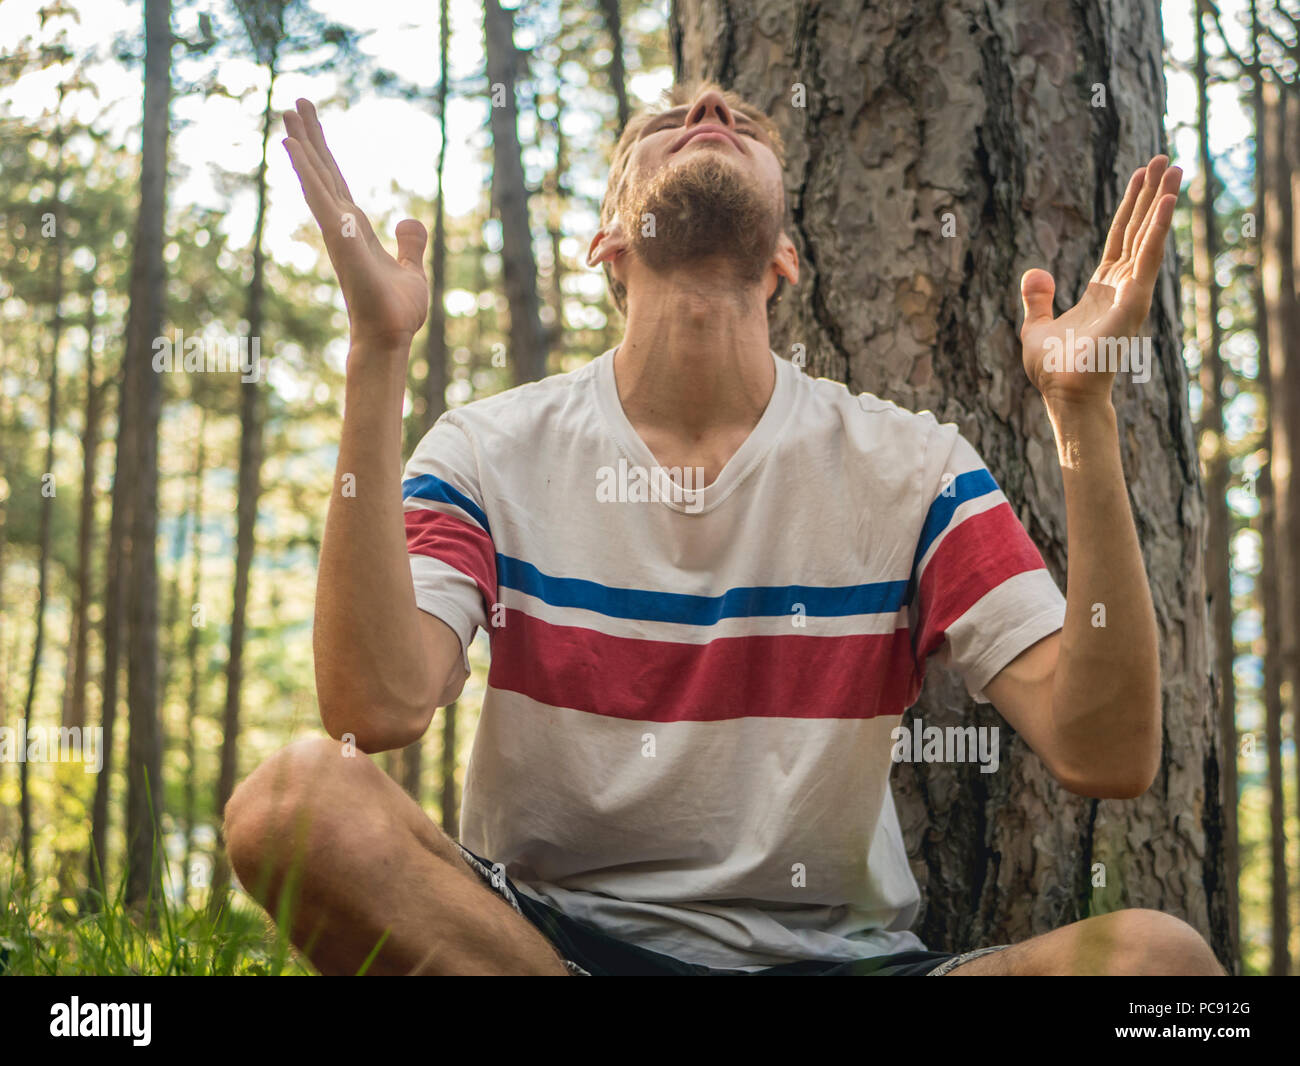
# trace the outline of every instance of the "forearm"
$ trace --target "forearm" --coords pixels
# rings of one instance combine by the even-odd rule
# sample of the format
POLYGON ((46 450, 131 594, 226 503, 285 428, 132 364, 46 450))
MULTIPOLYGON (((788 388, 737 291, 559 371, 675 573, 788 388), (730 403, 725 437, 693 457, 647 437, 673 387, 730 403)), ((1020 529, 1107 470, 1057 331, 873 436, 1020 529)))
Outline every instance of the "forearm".
POLYGON ((1157 631, 1151 598, 1123 476, 1115 411, 1108 398, 1098 400, 1048 403, 1062 467, 1068 527, 1067 610, 1053 686, 1052 711, 1056 748, 1067 762, 1065 776, 1117 794, 1144 792, 1158 769, 1160 753, 1160 689, 1157 631))
POLYGON ((424 649, 406 548, 401 491, 401 417, 408 349, 399 347, 384 349, 353 345, 348 358, 344 415, 337 466, 320 555, 314 625, 315 673, 322 721, 332 736, 351 731, 364 751, 394 747, 423 732, 432 713, 437 679, 424 649))

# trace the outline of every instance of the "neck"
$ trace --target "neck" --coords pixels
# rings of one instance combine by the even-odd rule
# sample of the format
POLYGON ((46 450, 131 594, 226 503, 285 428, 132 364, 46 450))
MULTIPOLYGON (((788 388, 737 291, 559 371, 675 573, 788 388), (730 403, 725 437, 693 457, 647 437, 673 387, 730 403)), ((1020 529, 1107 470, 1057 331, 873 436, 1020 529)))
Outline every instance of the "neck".
POLYGON ((698 439, 715 431, 752 428, 762 415, 775 387, 775 372, 770 352, 765 300, 761 284, 739 285, 730 280, 721 283, 717 268, 674 272, 670 278, 641 270, 630 289, 624 338, 615 355, 615 375, 620 401, 632 425, 698 439))

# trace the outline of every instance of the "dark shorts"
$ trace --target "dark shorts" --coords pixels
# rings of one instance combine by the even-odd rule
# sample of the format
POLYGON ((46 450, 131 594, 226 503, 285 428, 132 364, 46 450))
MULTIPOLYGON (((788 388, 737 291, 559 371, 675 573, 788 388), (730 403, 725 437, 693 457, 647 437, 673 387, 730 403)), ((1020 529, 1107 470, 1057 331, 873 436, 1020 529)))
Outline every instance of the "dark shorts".
POLYGON ((518 890, 499 866, 495 871, 491 863, 458 844, 468 864, 486 884, 532 924, 551 942, 572 974, 587 976, 762 976, 906 976, 941 976, 967 961, 1002 949, 1003 945, 957 954, 917 950, 847 962, 835 960, 808 960, 782 964, 756 971, 720 969, 683 961, 610 936, 572 918, 518 890))

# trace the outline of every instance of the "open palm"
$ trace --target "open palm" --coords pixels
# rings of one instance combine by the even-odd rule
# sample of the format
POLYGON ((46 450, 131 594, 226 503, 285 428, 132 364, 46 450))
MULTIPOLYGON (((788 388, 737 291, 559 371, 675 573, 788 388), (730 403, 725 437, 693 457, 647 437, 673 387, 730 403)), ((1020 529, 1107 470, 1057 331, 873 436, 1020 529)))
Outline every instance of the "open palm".
POLYGON ((1168 159, 1161 154, 1133 174, 1110 228, 1102 258, 1079 303, 1058 317, 1051 316, 1055 284, 1052 274, 1038 268, 1025 273, 1021 284, 1025 318, 1020 334, 1025 370, 1036 387, 1048 399, 1108 396, 1114 376, 1114 368, 1082 369, 1062 368, 1047 357, 1050 351, 1070 351, 1082 341, 1096 346, 1104 340, 1136 336, 1148 313, 1183 173, 1179 167, 1168 167, 1168 159))
POLYGON ((397 258, 387 253, 363 212, 358 208, 326 143, 315 109, 310 100, 298 99, 295 111, 284 112, 287 136, 284 142, 300 181, 308 205, 319 226, 347 305, 353 344, 407 345, 426 319, 430 294, 421 259, 428 235, 424 225, 413 219, 405 219, 396 226, 397 258))

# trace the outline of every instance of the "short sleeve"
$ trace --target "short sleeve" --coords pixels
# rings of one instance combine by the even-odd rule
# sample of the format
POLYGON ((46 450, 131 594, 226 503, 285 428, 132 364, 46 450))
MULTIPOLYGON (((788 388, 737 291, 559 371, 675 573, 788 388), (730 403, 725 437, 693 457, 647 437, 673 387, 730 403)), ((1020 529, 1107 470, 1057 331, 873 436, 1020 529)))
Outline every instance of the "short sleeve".
POLYGON ((928 455, 929 504, 915 551, 910 586, 912 639, 919 668, 931 654, 958 672, 972 697, 985 704, 984 689, 1000 670, 1033 644, 1063 627, 1066 600, 1047 570, 1041 555, 977 452, 951 424, 936 428, 934 455, 928 455))
POLYGON ((468 648, 478 626, 486 626, 491 607, 497 598, 496 558, 490 528, 479 486, 475 453, 469 435, 450 412, 443 415, 420 441, 406 465, 402 485, 406 539, 417 607, 446 623, 458 636, 462 649, 461 675, 450 681, 438 704, 446 705, 458 696, 469 673, 468 648))

